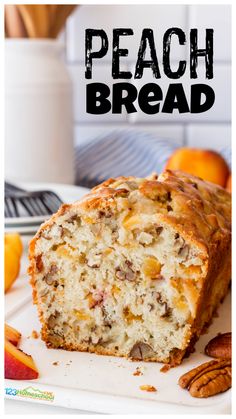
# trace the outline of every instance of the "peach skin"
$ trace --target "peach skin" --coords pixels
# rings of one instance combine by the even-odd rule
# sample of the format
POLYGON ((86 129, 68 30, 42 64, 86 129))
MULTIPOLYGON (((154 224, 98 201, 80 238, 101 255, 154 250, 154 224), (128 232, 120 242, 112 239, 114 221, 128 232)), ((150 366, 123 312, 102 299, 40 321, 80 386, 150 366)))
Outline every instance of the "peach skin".
POLYGON ((9 341, 15 346, 17 346, 21 338, 21 333, 17 330, 5 323, 5 339, 9 341))
POLYGON ((32 357, 14 346, 11 342, 5 339, 5 378, 9 379, 18 380, 26 380, 37 379, 39 374, 36 366, 34 362, 32 357))

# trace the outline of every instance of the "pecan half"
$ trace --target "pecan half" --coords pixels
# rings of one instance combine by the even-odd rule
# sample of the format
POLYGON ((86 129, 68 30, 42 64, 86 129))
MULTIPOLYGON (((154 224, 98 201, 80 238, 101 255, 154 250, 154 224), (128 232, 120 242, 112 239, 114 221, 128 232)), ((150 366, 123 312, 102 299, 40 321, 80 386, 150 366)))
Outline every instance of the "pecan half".
POLYGON ((192 383, 189 389, 191 396, 199 398, 204 398, 212 396, 223 392, 231 388, 231 365, 226 367, 210 371, 204 374, 192 383))
POLYGON ((225 334, 220 334, 215 337, 211 340, 209 342, 206 346, 205 349, 205 354, 211 357, 216 358, 227 359, 231 359, 232 355, 232 338, 231 333, 223 333, 225 334))
POLYGON ((134 360, 144 360, 150 358, 151 358, 156 355, 152 348, 149 344, 142 342, 137 342, 132 348, 130 352, 129 357, 134 360))
POLYGON ((215 360, 203 364, 191 370, 182 376, 180 378, 178 384, 183 388, 187 388, 193 397, 202 398, 209 397, 218 394, 227 390, 231 387, 231 360, 215 360))
POLYGON ((210 368, 218 363, 216 362, 218 361, 209 361, 209 362, 202 364, 199 366, 191 370, 180 377, 178 383, 183 389, 188 388, 192 380, 199 374, 200 374, 208 368, 210 368))

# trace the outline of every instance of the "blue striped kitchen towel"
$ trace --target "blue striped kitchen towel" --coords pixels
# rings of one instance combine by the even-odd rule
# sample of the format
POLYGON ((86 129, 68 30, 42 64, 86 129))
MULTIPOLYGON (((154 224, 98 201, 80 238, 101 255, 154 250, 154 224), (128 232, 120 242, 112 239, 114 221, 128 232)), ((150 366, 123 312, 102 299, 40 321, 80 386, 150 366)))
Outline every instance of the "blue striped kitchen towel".
MULTIPOLYGON (((168 139, 159 138, 152 134, 139 132, 130 129, 128 130, 116 130, 102 136, 97 137, 83 144, 76 146, 75 153, 76 184, 90 188, 111 177, 123 176, 127 176, 131 175, 140 177, 144 177, 154 172, 160 173, 163 170, 168 158, 179 145, 168 139)), ((230 165, 231 155, 229 147, 222 150, 222 154, 230 165)))
POLYGON ((123 176, 127 176, 131 175, 140 177, 144 177, 154 172, 160 173, 163 169, 168 158, 178 146, 175 142, 159 138, 151 134, 138 132, 133 130, 118 130, 96 138, 90 141, 76 147, 75 152, 76 184, 81 186, 92 187, 111 177, 123 176))

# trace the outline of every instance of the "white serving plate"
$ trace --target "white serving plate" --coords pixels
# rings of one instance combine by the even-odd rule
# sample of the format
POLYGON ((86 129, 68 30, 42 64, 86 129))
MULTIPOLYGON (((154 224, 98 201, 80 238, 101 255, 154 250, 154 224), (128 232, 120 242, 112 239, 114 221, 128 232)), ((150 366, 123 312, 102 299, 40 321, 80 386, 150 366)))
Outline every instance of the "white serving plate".
MULTIPOLYGON (((229 330, 230 299, 229 295, 220 310, 220 317, 215 319, 208 335, 203 335, 196 347, 196 352, 189 358, 184 360, 182 365, 165 373, 160 372, 161 364, 155 363, 130 362, 126 359, 75 352, 69 352, 62 350, 47 349, 44 343, 39 339, 29 338, 33 330, 39 331, 40 327, 35 308, 31 302, 31 297, 6 318, 8 323, 21 331, 23 336, 20 346, 26 353, 30 353, 36 362, 40 373, 39 379, 30 381, 23 381, 5 380, 5 388, 23 390, 30 387, 37 390, 53 392, 54 401, 47 401, 41 400, 41 403, 47 403, 70 408, 75 408, 102 413, 121 414, 153 413, 206 414, 230 414, 230 391, 207 399, 193 399, 186 390, 182 390, 177 384, 179 376, 190 369, 205 361, 210 359, 201 353, 209 339, 221 331, 229 330), (138 387, 143 384, 153 385, 159 390, 155 393, 142 392, 138 387), (144 372, 142 376, 132 376, 137 366, 144 367, 144 372), (59 362, 56 367, 53 362, 59 362)), ((21 396, 9 394, 5 397, 23 400, 21 396)), ((24 397, 24 400, 40 402, 30 397, 24 397)))
MULTIPOLYGON (((41 339, 34 339, 30 337, 33 330, 40 331, 40 326, 35 307, 32 303, 31 296, 31 290, 26 272, 27 268, 27 248, 30 237, 24 236, 25 247, 20 276, 6 295, 5 301, 6 319, 7 323, 20 330, 23 336, 20 346, 25 352, 32 355, 38 367, 40 375, 37 380, 27 381, 5 380, 5 390, 7 398, 83 410, 93 412, 116 414, 212 414, 231 414, 231 391, 206 399, 200 399, 192 398, 189 393, 178 386, 178 379, 183 373, 200 364, 209 360, 204 354, 204 348, 207 342, 218 333, 231 330, 231 299, 229 294, 219 309, 219 317, 215 318, 207 333, 201 337, 196 346, 196 351, 179 366, 165 373, 159 372, 162 364, 154 363, 131 362, 125 359, 78 352, 70 352, 62 350, 47 349, 41 339), (154 385, 157 389, 157 393, 148 393, 140 390, 139 386, 145 384, 154 385), (46 395, 41 392, 51 392, 54 400, 48 400, 36 398, 37 394, 46 395), (143 368, 143 376, 132 376, 137 366, 143 368), (19 391, 30 387, 29 393, 15 394, 19 391), (56 367, 53 362, 59 362, 56 367), (34 398, 31 397, 34 391, 34 398)), ((72 200, 78 199, 75 196, 72 200)))

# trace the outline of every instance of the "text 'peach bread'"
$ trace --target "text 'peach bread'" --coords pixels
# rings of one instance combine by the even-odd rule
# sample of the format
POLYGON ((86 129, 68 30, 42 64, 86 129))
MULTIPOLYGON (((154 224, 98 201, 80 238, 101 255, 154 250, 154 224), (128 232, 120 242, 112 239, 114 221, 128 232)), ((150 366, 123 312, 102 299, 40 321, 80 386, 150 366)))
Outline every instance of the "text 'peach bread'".
POLYGON ((109 180, 96 187, 81 200, 70 205, 65 205, 42 226, 30 244, 30 272, 34 301, 37 305, 42 327, 42 338, 49 347, 92 352, 168 363, 178 365, 199 336, 205 324, 209 322, 215 310, 226 294, 230 280, 231 268, 231 195, 222 188, 185 173, 167 170, 159 176, 154 174, 147 178, 123 177, 109 180))

